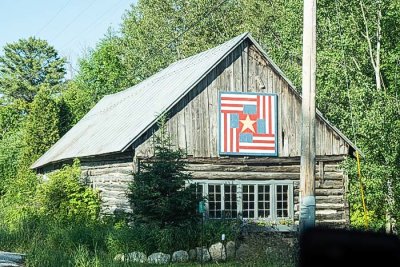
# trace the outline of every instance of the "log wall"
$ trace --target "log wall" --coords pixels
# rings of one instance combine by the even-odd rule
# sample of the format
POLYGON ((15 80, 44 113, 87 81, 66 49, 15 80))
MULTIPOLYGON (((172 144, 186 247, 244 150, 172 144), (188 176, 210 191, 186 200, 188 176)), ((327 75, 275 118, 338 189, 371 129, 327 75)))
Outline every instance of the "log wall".
POLYGON ((131 211, 126 195, 128 185, 133 179, 134 164, 133 163, 133 154, 131 151, 125 153, 81 159, 82 180, 83 178, 86 183, 94 189, 99 191, 102 203, 101 212, 104 214, 113 214, 120 211, 125 212, 131 211))

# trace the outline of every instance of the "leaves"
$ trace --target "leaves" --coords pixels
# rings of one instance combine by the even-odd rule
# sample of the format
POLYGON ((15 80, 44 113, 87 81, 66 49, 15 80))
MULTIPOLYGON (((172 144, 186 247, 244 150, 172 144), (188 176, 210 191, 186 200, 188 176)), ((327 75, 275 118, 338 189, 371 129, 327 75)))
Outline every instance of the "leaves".
POLYGON ((0 57, 0 93, 13 100, 21 100, 29 103, 32 102, 38 90, 38 85, 47 84, 51 86, 56 85, 61 83, 65 74, 65 59, 59 57, 57 51, 44 40, 37 39, 33 37, 26 39, 21 39, 14 43, 7 44, 4 48, 4 55, 0 57))

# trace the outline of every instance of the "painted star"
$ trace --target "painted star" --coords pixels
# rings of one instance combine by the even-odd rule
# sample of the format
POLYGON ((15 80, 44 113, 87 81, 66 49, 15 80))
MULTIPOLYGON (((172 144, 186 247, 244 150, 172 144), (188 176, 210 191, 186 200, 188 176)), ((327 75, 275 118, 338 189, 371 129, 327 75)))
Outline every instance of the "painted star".
POLYGON ((253 125, 256 121, 251 120, 249 116, 248 114, 245 120, 240 120, 240 121, 243 125, 241 132, 243 132, 247 129, 249 129, 253 132, 255 132, 253 125))

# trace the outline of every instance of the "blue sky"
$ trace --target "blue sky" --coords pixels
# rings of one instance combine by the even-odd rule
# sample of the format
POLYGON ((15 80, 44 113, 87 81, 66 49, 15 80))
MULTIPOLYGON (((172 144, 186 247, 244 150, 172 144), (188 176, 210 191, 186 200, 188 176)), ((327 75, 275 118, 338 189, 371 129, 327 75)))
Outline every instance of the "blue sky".
MULTIPOLYGON (((84 54, 85 50, 95 47, 96 43, 103 37, 109 27, 116 29, 118 28, 125 10, 129 8, 131 4, 135 4, 137 0, 1 0, 0 7, 0 42, 1 54, 5 44, 17 41, 19 39, 31 36, 35 36, 46 40, 58 50, 60 55, 64 56, 75 66, 78 57, 84 54)), ((72 75, 69 71, 67 75, 72 75)))

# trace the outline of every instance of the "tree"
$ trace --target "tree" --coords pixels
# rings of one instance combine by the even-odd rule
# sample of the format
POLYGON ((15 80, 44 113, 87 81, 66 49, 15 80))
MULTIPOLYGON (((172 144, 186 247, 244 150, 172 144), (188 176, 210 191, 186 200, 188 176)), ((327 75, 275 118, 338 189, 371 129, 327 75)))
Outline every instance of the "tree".
POLYGON ((92 97, 92 102, 95 103, 99 101, 104 95, 108 94, 115 93, 129 86, 127 82, 126 72, 121 60, 121 55, 120 38, 109 29, 107 36, 99 42, 95 49, 91 50, 86 57, 80 59, 79 64, 80 68, 79 73, 76 78, 76 82, 81 91, 85 91, 90 93, 92 97))
POLYGON ((196 199, 196 189, 194 185, 185 186, 185 182, 191 179, 191 175, 184 172, 183 152, 180 150, 172 150, 167 141, 157 137, 155 145, 155 156, 147 162, 141 163, 141 170, 134 175, 134 180, 129 186, 128 198, 132 206, 133 214, 134 218, 139 222, 154 223, 161 227, 176 226, 199 220, 199 216, 196 211, 196 206, 198 199, 196 199))
POLYGON ((39 85, 46 84, 52 86, 59 84, 63 81, 64 76, 66 72, 64 66, 65 62, 65 58, 60 58, 56 50, 45 41, 31 37, 27 39, 21 39, 14 43, 7 44, 4 48, 4 55, 0 57, 0 93, 12 100, 19 99, 29 103, 32 102, 39 89, 39 85))
POLYGON ((59 116, 60 112, 59 106, 56 101, 52 97, 50 91, 46 86, 42 86, 32 103, 31 111, 26 120, 24 127, 24 145, 22 153, 22 164, 20 167, 22 171, 36 160, 60 138, 60 120, 59 116))

